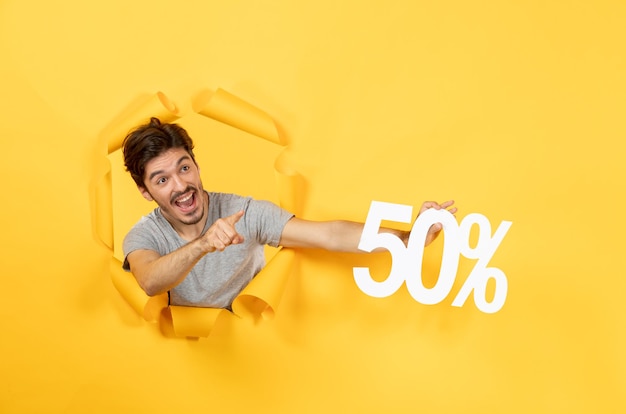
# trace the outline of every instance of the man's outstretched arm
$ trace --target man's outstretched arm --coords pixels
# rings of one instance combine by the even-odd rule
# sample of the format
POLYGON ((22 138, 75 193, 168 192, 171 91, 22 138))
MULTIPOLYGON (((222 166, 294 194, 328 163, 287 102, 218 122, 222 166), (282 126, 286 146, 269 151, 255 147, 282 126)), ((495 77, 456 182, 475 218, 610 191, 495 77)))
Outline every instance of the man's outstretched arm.
MULTIPOLYGON (((284 227, 279 244, 285 247, 304 248, 318 248, 333 251, 358 253, 363 252, 357 248, 363 231, 364 224, 350 221, 337 220, 331 221, 311 221, 293 217, 284 227)), ((451 214, 456 214, 457 208, 453 207, 454 201, 450 200, 440 204, 432 201, 425 202, 420 209, 420 214, 430 208, 448 210, 451 214)), ((441 224, 437 223, 430 227, 426 240, 426 245, 430 244, 439 234, 442 229, 441 224)), ((387 228, 381 228, 380 232, 392 233, 403 241, 406 245, 410 232, 387 228)))

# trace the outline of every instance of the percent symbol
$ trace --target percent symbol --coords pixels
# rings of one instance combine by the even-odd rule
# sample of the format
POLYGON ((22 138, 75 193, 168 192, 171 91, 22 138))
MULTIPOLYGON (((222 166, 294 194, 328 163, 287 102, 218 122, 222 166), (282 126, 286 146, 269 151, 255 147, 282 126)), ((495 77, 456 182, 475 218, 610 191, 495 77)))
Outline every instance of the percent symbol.
POLYGON ((467 241, 461 245, 461 254, 467 258, 478 260, 454 300, 452 306, 460 307, 464 305, 472 290, 474 290, 474 301, 478 309, 486 313, 494 313, 500 310, 506 301, 508 289, 508 281, 503 271, 494 267, 488 267, 489 262, 492 258, 512 224, 510 221, 502 221, 492 237, 491 224, 486 217, 480 214, 474 213, 465 217, 459 227, 461 240, 467 241), (490 278, 495 279, 495 288, 494 297, 491 302, 487 302, 486 298, 487 284, 490 278), (476 247, 472 248, 469 242, 472 225, 477 225, 479 229, 476 247))

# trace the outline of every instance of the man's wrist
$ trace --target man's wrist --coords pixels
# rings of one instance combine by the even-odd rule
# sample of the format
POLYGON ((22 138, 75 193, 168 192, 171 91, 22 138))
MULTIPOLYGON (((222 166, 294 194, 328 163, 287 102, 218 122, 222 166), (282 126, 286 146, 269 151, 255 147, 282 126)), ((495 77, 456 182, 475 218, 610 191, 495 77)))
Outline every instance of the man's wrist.
POLYGON ((205 254, 213 252, 216 250, 214 246, 213 247, 207 239, 207 238, 202 235, 196 239, 191 242, 192 243, 196 246, 200 255, 202 256, 205 254))

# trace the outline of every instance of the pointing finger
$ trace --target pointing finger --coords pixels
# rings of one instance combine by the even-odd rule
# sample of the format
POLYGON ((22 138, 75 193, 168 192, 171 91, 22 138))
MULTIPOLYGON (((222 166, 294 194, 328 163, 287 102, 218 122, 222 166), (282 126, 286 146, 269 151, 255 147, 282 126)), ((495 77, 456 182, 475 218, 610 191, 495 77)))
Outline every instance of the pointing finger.
POLYGON ((241 218, 244 214, 244 212, 242 209, 234 214, 225 218, 225 221, 232 225, 236 224, 241 218))

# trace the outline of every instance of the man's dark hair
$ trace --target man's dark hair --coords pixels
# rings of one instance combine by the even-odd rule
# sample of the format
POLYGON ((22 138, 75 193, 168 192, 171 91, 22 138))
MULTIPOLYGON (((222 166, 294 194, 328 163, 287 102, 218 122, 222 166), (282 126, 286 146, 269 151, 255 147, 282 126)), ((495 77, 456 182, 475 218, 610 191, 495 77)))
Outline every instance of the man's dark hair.
POLYGON ((152 117, 147 124, 141 125, 127 135, 124 140, 123 145, 123 149, 124 161, 126 169, 131 175, 133 179, 138 186, 145 187, 144 180, 145 166, 152 159, 173 148, 181 148, 185 149, 195 163, 195 158, 193 152, 193 142, 185 130, 177 124, 164 123, 162 124, 158 118, 152 117))

